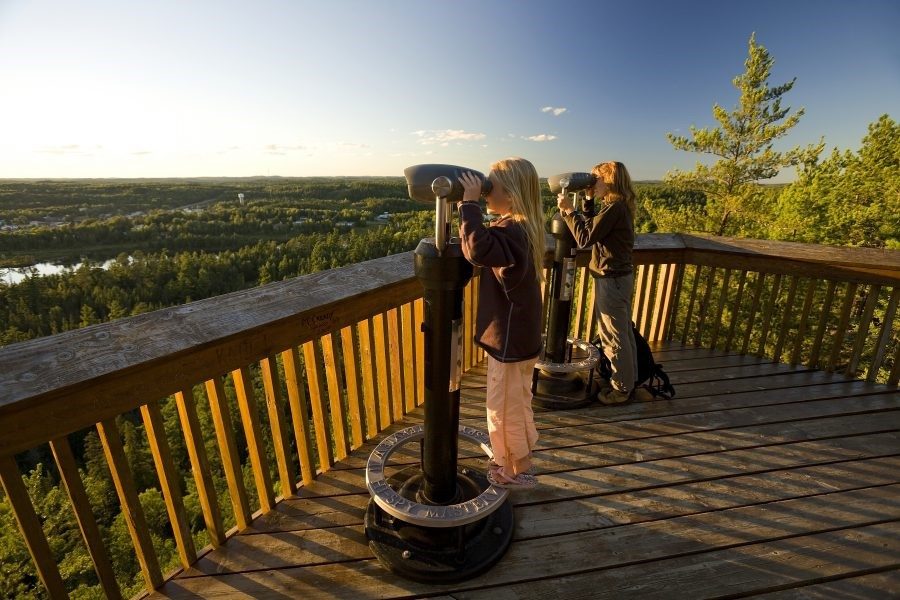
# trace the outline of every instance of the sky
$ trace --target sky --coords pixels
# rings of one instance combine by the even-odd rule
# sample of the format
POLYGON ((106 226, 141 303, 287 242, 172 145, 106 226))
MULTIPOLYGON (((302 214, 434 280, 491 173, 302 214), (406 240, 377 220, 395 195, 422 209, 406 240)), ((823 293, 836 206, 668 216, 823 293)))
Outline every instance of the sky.
MULTIPOLYGON (((692 169, 700 156, 673 149, 665 134, 715 126, 711 107, 735 108, 739 99, 731 80, 743 72, 751 33, 776 60, 768 83, 773 86, 797 79, 782 105, 806 110, 798 125, 775 146, 781 150, 823 141, 830 148, 857 150, 869 124, 885 113, 900 120, 900 0, 613 1, 459 0, 256 0, 252 2, 224 0, 0 0, 0 178, 46 178, 401 175, 406 166, 423 163, 448 163, 487 171, 491 162, 511 155, 529 158, 542 176, 589 168, 606 159, 624 161, 635 180, 661 179, 671 169, 692 169)), ((775 181, 791 181, 794 172, 785 170, 775 181)))

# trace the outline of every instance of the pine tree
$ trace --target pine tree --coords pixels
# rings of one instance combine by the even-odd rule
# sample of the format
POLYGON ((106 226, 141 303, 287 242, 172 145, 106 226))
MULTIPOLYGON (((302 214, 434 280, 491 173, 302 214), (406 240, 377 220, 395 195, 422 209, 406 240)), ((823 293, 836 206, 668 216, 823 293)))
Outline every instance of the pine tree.
POLYGON ((782 192, 772 231, 776 237, 797 241, 841 245, 900 248, 900 125, 886 114, 871 124, 858 152, 833 150, 830 156, 820 163, 805 165, 796 181, 782 192))
POLYGON ((739 105, 730 113, 716 103, 713 107, 713 115, 720 127, 699 129, 691 126, 689 137, 666 134, 669 140, 676 149, 719 157, 712 165, 699 163, 692 172, 674 170, 667 175, 666 181, 681 189, 703 192, 706 197, 706 205, 695 213, 699 228, 720 235, 739 233, 759 233, 753 223, 768 199, 759 182, 775 177, 782 168, 814 161, 824 146, 824 142, 804 148, 796 147, 783 153, 772 148, 774 141, 782 137, 797 124, 804 111, 802 107, 790 115, 790 107, 781 108, 782 96, 792 89, 797 78, 777 87, 769 87, 768 80, 774 60, 764 46, 757 45, 754 33, 750 38, 745 71, 732 81, 740 93, 739 105))

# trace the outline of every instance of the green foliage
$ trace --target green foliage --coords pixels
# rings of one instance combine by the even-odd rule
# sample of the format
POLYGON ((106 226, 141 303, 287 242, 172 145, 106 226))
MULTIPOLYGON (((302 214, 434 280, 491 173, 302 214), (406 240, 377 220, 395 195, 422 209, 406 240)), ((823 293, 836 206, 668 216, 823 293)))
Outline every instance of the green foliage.
POLYGON ((813 161, 804 165, 797 180, 786 189, 779 199, 776 220, 772 230, 773 237, 798 241, 842 245, 900 248, 900 126, 886 114, 871 124, 858 152, 834 150, 828 158, 820 163, 813 161))
POLYGON ((802 149, 798 147, 784 152, 774 150, 774 142, 795 126, 804 112, 802 108, 789 115, 791 107, 781 108, 781 97, 793 87, 795 80, 779 86, 769 87, 768 80, 774 60, 763 46, 756 44, 755 34, 750 37, 745 72, 734 79, 733 83, 740 93, 739 105, 730 113, 716 103, 713 107, 713 116, 720 125, 715 128, 690 128, 691 137, 668 134, 668 139, 676 149, 717 157, 712 164, 698 163, 692 172, 674 170, 667 175, 666 181, 679 189, 703 192, 707 201, 702 207, 683 205, 674 210, 669 209, 672 215, 658 218, 680 227, 680 231, 695 230, 710 232, 716 235, 753 234, 765 230, 765 215, 770 199, 758 182, 775 177, 782 168, 813 161, 825 146, 821 143, 802 149))

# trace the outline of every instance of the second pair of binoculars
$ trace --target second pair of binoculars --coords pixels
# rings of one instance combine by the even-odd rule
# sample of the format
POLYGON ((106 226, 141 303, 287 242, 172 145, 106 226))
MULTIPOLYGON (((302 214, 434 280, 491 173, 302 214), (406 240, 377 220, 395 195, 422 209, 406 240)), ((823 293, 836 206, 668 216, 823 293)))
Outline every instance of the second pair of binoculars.
POLYGON ((493 186, 491 181, 482 173, 474 169, 459 166, 442 164, 422 164, 406 168, 404 172, 408 185, 409 198, 425 203, 433 203, 436 197, 444 198, 448 202, 456 202, 462 200, 464 189, 460 180, 461 175, 467 172, 471 173, 482 181, 481 194, 483 196, 491 192, 493 186))
POLYGON ((596 182, 597 178, 593 174, 586 172, 567 172, 548 177, 548 184, 551 192, 557 194, 563 192, 576 192, 592 188, 596 182))

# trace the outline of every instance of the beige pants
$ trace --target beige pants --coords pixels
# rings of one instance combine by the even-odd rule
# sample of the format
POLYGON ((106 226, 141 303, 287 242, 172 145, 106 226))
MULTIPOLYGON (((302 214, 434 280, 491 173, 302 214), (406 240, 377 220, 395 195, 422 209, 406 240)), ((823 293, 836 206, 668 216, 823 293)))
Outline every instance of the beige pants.
POLYGON ((487 411, 487 425, 495 462, 516 474, 527 470, 531 465, 531 452, 538 440, 531 403, 532 398, 531 381, 536 358, 514 363, 504 363, 496 360, 488 355, 486 403, 487 411))
POLYGON ((595 310, 599 326, 599 335, 605 355, 610 361, 612 370, 611 383, 616 390, 627 393, 633 389, 637 374, 637 362, 636 347, 631 324, 632 305, 631 301, 634 279, 633 274, 612 278, 595 277, 595 310))

